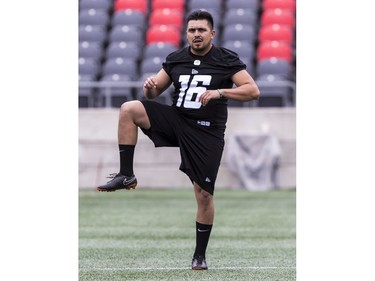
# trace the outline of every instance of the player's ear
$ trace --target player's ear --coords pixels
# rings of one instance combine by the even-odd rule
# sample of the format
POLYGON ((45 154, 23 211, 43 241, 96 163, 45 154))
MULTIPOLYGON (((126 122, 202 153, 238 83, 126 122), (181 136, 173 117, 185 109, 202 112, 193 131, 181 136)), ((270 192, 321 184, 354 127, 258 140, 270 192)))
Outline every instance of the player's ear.
POLYGON ((213 29, 211 32, 211 39, 213 39, 216 33, 215 29, 214 31, 213 29))

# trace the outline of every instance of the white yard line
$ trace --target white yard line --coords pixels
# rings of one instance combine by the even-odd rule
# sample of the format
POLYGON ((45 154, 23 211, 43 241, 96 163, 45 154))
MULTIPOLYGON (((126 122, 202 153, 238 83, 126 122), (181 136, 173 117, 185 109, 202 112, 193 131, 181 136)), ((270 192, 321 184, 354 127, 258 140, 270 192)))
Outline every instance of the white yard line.
MULTIPOLYGON (((132 267, 125 267, 123 268, 81 268, 80 271, 138 271, 159 270, 184 270, 191 269, 192 268, 184 267, 132 267)), ((209 270, 258 270, 277 269, 296 269, 296 267, 252 267, 248 266, 250 267, 209 267, 209 270)))

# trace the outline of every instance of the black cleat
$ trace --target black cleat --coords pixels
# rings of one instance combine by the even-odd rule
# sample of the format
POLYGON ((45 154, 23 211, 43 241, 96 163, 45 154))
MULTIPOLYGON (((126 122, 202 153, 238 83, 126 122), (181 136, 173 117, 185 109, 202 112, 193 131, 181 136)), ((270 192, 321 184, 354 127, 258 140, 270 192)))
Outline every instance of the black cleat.
POLYGON ((137 182, 135 175, 131 176, 132 177, 127 177, 119 173, 117 174, 110 174, 108 178, 112 178, 109 182, 96 188, 96 190, 100 191, 111 192, 122 189, 127 189, 127 190, 131 189, 135 189, 137 182))
POLYGON ((205 258, 206 257, 200 256, 196 257, 195 256, 192 260, 192 270, 206 270, 208 269, 205 258))

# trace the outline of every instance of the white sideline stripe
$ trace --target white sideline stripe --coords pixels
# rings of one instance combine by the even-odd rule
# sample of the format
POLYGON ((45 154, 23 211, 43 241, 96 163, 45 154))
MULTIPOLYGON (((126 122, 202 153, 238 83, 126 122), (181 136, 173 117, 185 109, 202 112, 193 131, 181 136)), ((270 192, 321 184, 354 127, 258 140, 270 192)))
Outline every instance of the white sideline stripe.
MULTIPOLYGON (((191 268, 187 267, 136 267, 132 268, 81 268, 80 271, 130 271, 134 270, 136 271, 141 270, 139 271, 146 270, 187 270, 187 269, 191 270, 191 268)), ((209 270, 255 270, 262 269, 260 270, 266 269, 264 270, 271 269, 296 269, 296 267, 210 267, 209 270)))

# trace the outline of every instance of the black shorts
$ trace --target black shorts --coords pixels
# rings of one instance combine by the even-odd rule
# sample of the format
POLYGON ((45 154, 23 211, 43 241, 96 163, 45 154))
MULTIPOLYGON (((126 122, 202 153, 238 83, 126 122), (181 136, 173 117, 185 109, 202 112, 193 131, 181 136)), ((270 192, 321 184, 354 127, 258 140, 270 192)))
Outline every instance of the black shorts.
POLYGON ((193 120, 185 118, 172 106, 162 104, 152 101, 142 101, 148 115, 152 127, 148 130, 144 129, 141 130, 153 141, 155 147, 179 147, 180 151, 181 161, 180 170, 188 175, 191 181, 196 183, 206 191, 213 195, 215 183, 222 156, 224 145, 224 129, 220 129, 200 124, 197 120, 193 120))

